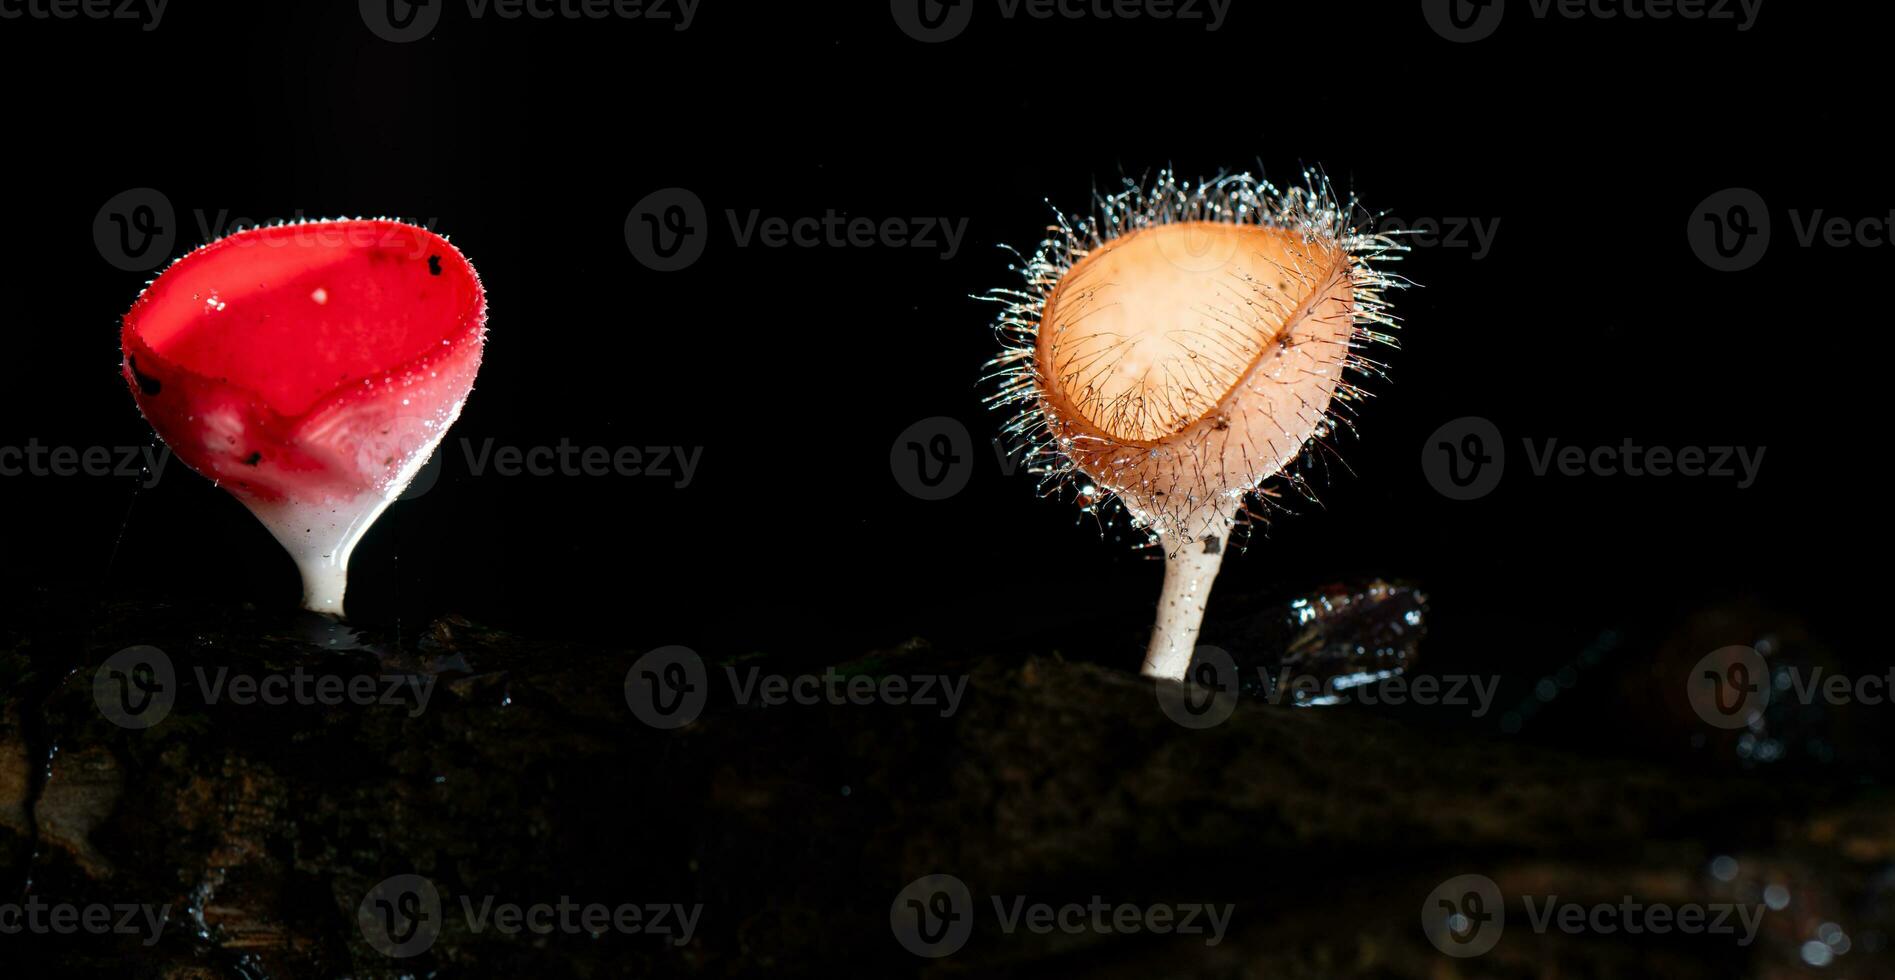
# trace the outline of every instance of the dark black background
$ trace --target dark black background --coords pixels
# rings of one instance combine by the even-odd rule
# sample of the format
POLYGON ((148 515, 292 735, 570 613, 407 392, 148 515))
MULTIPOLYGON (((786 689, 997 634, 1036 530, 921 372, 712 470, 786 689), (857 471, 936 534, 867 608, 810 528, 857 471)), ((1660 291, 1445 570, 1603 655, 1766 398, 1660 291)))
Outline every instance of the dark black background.
MULTIPOLYGON (((1433 34, 1415 3, 1236 4, 1221 31, 1169 21, 1001 21, 988 3, 962 38, 926 46, 899 32, 885 5, 705 3, 687 32, 649 21, 474 21, 455 3, 428 41, 393 45, 370 34, 352 3, 208 6, 175 0, 157 31, 92 21, 0 21, 7 110, 6 383, 0 390, 0 444, 132 445, 150 437, 118 373, 117 323, 148 277, 103 262, 91 234, 100 206, 130 187, 159 188, 177 210, 179 253, 201 242, 197 212, 264 219, 386 214, 430 222, 470 255, 489 289, 491 338, 477 388, 451 440, 705 447, 697 480, 470 477, 455 451, 431 494, 393 507, 355 554, 351 611, 371 624, 457 612, 529 634, 587 639, 613 650, 682 642, 713 656, 758 651, 836 661, 916 635, 964 651, 1049 650, 1134 667, 1162 569, 979 454, 968 489, 945 503, 915 500, 890 476, 890 443, 917 419, 953 415, 983 441, 997 431, 975 384, 994 345, 991 307, 969 296, 1015 280, 1000 245, 1031 246, 1056 207, 1083 211, 1093 191, 1171 164, 1187 176, 1260 166, 1282 183, 1310 163, 1394 218, 1498 221, 1493 249, 1420 248, 1407 259, 1401 348, 1316 508, 1279 520, 1224 566, 1218 597, 1286 594, 1336 579, 1392 575, 1421 583, 1435 603, 1427 661, 1440 669, 1501 670, 1514 697, 1610 629, 1639 657, 1695 610, 1733 601, 1803 619, 1850 666, 1886 664, 1881 592, 1885 248, 1797 248, 1786 211, 1881 217, 1889 212, 1883 31, 1857 10, 1770 2, 1747 33, 1728 22, 1533 19, 1519 3, 1494 38, 1462 46, 1433 34), (968 218, 968 241, 951 261, 921 249, 735 248, 724 211, 968 218), (1521 436, 1574 444, 1767 446, 1760 480, 1531 477, 1518 450, 1521 436), (1466 414, 1491 418, 1510 441, 1511 469, 1494 495, 1460 504, 1432 491, 1418 462, 1429 432, 1466 414), (1777 236, 1761 265, 1727 275, 1698 262, 1684 234, 1697 202, 1732 185, 1757 189, 1771 205, 1777 236), (702 261, 678 274, 650 272, 625 247, 626 213, 648 192, 676 185, 700 195, 716 229, 702 261)), ((293 605, 299 588, 290 561, 236 502, 176 464, 153 491, 123 479, 6 478, 0 548, 7 581, 79 596, 293 605)))

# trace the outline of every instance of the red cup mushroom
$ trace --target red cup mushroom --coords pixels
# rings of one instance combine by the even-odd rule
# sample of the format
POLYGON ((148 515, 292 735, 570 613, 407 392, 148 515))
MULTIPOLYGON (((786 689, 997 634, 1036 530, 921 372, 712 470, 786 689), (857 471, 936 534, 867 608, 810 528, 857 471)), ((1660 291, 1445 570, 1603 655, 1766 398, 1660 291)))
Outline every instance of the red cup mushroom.
POLYGON ((423 228, 390 219, 307 222, 245 230, 202 247, 174 262, 149 284, 122 320, 123 373, 144 416, 181 461, 240 499, 288 551, 303 575, 306 609, 341 616, 350 554, 371 525, 408 485, 462 411, 481 361, 487 316, 483 287, 468 260, 445 239, 423 228))

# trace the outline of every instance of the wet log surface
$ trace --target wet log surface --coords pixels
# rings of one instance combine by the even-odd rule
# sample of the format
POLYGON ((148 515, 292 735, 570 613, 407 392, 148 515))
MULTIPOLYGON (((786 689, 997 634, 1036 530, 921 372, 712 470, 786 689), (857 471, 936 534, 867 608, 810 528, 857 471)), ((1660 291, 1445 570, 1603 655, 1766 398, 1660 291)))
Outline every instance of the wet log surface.
POLYGON ((654 976, 801 973, 1150 977, 1753 976, 1895 975, 1879 944, 1895 925, 1889 890, 1895 816, 1873 792, 1568 754, 1507 739, 1425 731, 1366 711, 1241 703, 1225 723, 1194 730, 1167 718, 1149 681, 1050 654, 968 656, 915 642, 862 657, 847 673, 966 678, 958 711, 920 705, 740 705, 729 698, 724 669, 778 671, 767 660, 709 665, 712 696, 697 722, 670 732, 644 723, 627 707, 626 672, 641 652, 545 644, 449 618, 378 652, 257 614, 143 605, 74 611, 29 596, 0 629, 0 853, 10 902, 166 906, 158 933, 0 934, 8 959, 57 974, 109 973, 172 977, 484 975, 654 976), (1753 903, 1772 884, 1786 897, 1747 946, 1728 937, 1536 932, 1510 899, 1503 942, 1478 959, 1446 958, 1424 936, 1419 917, 1433 888, 1463 873, 1489 876, 1503 893, 1586 903, 1753 903), (1234 904, 1223 939, 1138 930, 1004 931, 1002 909, 1020 895, 1033 903, 1234 904), (465 914, 489 896, 499 903, 702 906, 688 942, 644 932, 505 934, 465 914), (928 874, 953 874, 973 895, 971 938, 950 956, 925 960, 902 948, 891 929, 891 905, 907 883, 928 874), (169 712, 150 728, 123 727, 100 709, 99 666, 133 642, 161 648, 177 676, 169 712), (412 957, 392 958, 373 943, 357 912, 380 881, 424 875, 441 897, 432 943, 412 957), (237 704, 231 677, 397 678, 394 704, 237 704), (1806 964, 1801 949, 1827 921, 1846 924, 1855 946, 1826 971, 1806 964))

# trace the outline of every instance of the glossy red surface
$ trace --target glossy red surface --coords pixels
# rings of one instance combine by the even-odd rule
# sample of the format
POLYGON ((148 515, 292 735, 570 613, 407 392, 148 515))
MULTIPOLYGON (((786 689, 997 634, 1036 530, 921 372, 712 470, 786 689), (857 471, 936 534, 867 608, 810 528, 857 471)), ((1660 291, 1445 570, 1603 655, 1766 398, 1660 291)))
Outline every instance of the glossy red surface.
POLYGON ((485 297, 474 268, 448 241, 422 228, 384 219, 309 223, 254 229, 227 237, 179 259, 150 284, 123 319, 124 374, 143 413, 181 460, 249 501, 319 501, 386 490, 417 453, 429 450, 458 412, 478 369, 484 339, 485 297))

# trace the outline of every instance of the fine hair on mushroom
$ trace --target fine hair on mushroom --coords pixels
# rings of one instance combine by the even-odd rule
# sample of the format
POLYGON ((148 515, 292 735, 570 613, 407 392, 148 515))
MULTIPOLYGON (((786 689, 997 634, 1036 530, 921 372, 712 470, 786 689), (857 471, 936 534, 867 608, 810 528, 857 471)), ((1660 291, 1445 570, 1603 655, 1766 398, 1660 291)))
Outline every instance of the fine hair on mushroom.
POLYGON ((1387 377, 1374 348, 1395 346, 1396 321, 1387 294, 1410 283, 1386 268, 1406 249, 1390 234, 1378 233, 1353 195, 1341 199, 1321 171, 1305 170, 1300 184, 1283 188, 1245 172, 1189 183, 1168 170, 1094 198, 1091 214, 1075 217, 1057 211, 1043 241, 1013 264, 1022 281, 980 297, 1001 305, 995 329, 1003 350, 987 364, 988 405, 1008 414, 1002 438, 1037 478, 1040 495, 1070 498, 1091 513, 1116 504, 1134 529, 1165 553, 1164 585, 1142 671, 1149 676, 1182 680, 1191 661, 1211 587, 1237 528, 1267 516, 1290 496, 1312 500, 1340 432, 1353 432, 1357 406, 1370 394, 1364 383, 1387 377))

